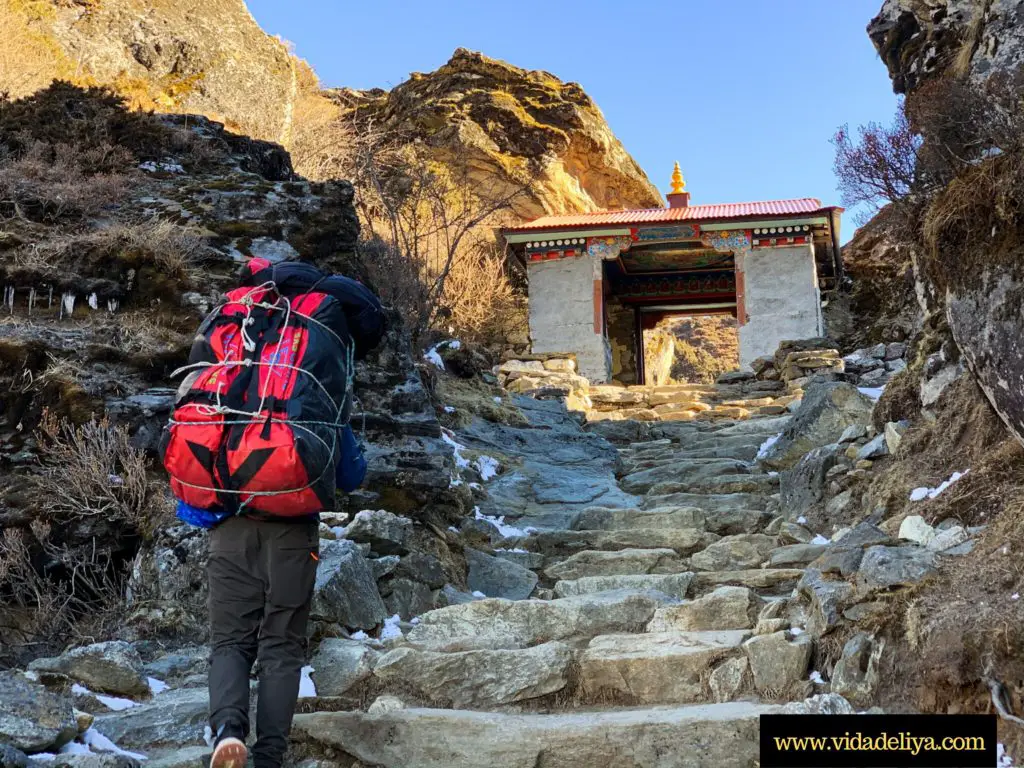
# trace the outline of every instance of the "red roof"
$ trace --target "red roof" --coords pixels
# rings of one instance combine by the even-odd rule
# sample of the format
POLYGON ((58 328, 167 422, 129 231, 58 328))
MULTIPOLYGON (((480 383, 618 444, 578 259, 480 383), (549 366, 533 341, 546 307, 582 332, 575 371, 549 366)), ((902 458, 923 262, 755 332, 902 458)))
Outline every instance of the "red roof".
POLYGON ((696 205, 684 207, 612 211, 601 211, 577 214, 545 216, 518 226, 505 228, 507 232, 584 227, 689 221, 700 221, 762 217, 774 217, 823 213, 834 209, 822 206, 820 200, 812 198, 708 205, 696 205))

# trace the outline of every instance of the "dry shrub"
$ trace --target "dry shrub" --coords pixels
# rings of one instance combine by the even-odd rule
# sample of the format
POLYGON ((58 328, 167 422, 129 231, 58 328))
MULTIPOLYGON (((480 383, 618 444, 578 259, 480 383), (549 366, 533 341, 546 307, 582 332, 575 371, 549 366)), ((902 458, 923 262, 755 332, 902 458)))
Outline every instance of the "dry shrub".
POLYGON ((150 492, 145 454, 131 445, 130 437, 125 429, 113 426, 107 420, 93 421, 78 426, 57 420, 51 413, 45 413, 39 428, 45 441, 48 466, 33 481, 41 497, 47 499, 46 506, 50 520, 61 523, 85 517, 99 516, 106 521, 126 525, 137 531, 145 530, 150 524, 148 512, 150 492))
POLYGON ((527 326, 526 303, 523 296, 514 290, 508 276, 506 259, 502 253, 485 242, 481 247, 459 253, 453 261, 440 302, 451 327, 450 331, 468 340, 486 344, 501 344, 512 338, 527 326))
POLYGON ((100 639, 116 635, 123 624, 128 569, 140 541, 151 535, 165 520, 167 509, 159 484, 149 482, 144 453, 131 445, 127 431, 102 420, 75 426, 46 412, 38 430, 45 445, 46 464, 29 482, 39 501, 36 514, 27 529, 6 529, 0 542, 0 634, 3 638, 52 646, 73 639, 100 639))
POLYGON ((122 151, 108 145, 83 152, 71 144, 50 145, 36 141, 20 156, 0 157, 0 218, 17 219, 52 224, 67 219, 79 220, 94 216, 123 197, 129 177, 118 173, 89 173, 89 169, 106 165, 122 151))

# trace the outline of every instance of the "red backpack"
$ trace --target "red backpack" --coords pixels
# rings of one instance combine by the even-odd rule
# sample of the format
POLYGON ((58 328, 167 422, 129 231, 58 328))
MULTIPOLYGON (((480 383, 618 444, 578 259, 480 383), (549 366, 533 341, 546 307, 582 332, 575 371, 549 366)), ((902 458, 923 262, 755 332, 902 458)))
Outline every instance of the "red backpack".
POLYGON ((161 455, 175 496, 192 507, 236 513, 252 512, 275 517, 305 516, 334 508, 335 470, 340 457, 342 427, 347 423, 354 349, 346 329, 345 311, 335 297, 316 291, 283 296, 272 281, 259 286, 238 288, 228 293, 225 303, 211 312, 200 327, 172 415, 161 441, 161 455))

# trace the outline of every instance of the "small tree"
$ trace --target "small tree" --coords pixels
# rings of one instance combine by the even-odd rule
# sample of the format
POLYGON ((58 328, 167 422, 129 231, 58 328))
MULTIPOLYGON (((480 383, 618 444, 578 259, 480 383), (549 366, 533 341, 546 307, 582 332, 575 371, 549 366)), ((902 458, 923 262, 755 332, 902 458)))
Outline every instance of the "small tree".
POLYGON ((836 149, 835 170, 843 203, 849 206, 867 204, 872 211, 864 218, 869 218, 885 204, 890 203, 898 207, 904 204, 915 188, 917 177, 917 162, 922 140, 912 129, 902 101, 891 127, 886 127, 873 122, 859 128, 856 141, 847 125, 839 128, 832 141, 836 149))
POLYGON ((449 155, 441 161, 416 141, 406 141, 367 121, 354 125, 349 174, 359 193, 357 204, 362 220, 375 242, 371 249, 393 266, 397 257, 405 260, 405 265, 386 276, 380 287, 387 292, 389 282, 401 301, 417 337, 444 318, 458 331, 486 337, 486 318, 508 319, 497 315, 514 304, 503 255, 496 254, 492 229, 528 190, 537 173, 535 166, 525 166, 517 178, 505 180, 476 169, 466 154, 449 155))

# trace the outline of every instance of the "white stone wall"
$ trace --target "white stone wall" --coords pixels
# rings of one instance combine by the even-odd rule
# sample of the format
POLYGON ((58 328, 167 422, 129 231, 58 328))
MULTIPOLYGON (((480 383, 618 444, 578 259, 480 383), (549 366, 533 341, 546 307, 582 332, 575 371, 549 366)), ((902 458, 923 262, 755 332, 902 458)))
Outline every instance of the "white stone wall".
POLYGON ((741 369, 746 369, 752 361, 759 357, 774 354, 781 341, 818 337, 824 334, 819 291, 812 245, 799 246, 749 251, 743 259, 746 323, 738 329, 741 369))
POLYGON ((602 277, 602 261, 585 255, 578 257, 528 264, 529 298, 529 321, 533 353, 575 353, 580 374, 594 382, 606 382, 609 376, 609 350, 603 335, 594 331, 594 280, 602 277))

